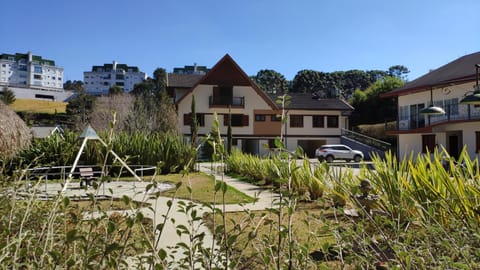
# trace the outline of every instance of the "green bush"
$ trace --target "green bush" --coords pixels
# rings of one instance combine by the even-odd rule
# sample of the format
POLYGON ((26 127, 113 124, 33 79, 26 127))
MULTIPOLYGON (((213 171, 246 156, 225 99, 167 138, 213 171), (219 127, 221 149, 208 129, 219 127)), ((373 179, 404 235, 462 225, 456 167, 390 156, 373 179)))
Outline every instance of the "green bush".
MULTIPOLYGON (((175 173, 187 168, 193 168, 196 157, 196 151, 181 135, 174 133, 157 134, 137 133, 121 133, 113 135, 110 143, 106 133, 99 134, 103 141, 110 145, 113 151, 130 165, 146 165, 159 166, 162 173, 175 173)), ((15 160, 16 164, 28 164, 32 167, 55 166, 72 166, 82 141, 78 138, 78 134, 73 132, 66 132, 64 135, 56 134, 44 139, 35 139, 30 147, 18 154, 15 160)), ((108 153, 108 149, 99 142, 92 141, 88 141, 85 149, 80 159, 80 164, 97 165, 101 167, 105 162, 110 165, 114 163, 114 156, 108 153)))

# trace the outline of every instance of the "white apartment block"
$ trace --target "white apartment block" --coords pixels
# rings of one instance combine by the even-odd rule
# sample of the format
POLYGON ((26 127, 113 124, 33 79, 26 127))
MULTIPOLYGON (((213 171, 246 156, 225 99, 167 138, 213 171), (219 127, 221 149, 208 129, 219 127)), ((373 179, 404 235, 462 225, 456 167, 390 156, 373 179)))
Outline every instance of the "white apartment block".
POLYGON ((44 90, 63 91, 63 79, 64 69, 56 66, 53 60, 44 59, 40 56, 33 55, 29 52, 26 54, 19 53, 13 54, 0 54, 0 86, 16 87, 23 88, 29 88, 33 90, 44 90))
POLYGON ((112 64, 105 64, 102 66, 93 66, 92 71, 84 72, 84 86, 87 93, 95 95, 103 95, 108 93, 110 87, 116 85, 122 88, 127 93, 133 90, 135 84, 140 83, 148 77, 145 73, 140 71, 138 67, 134 66, 129 66, 125 64, 118 64, 115 60, 112 64))

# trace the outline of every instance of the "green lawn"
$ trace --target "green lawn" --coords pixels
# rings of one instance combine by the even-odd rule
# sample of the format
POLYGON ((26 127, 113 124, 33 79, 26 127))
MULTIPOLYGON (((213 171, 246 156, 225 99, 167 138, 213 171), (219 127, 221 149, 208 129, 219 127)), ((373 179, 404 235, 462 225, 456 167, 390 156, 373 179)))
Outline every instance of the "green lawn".
MULTIPOLYGON (((181 182, 181 186, 176 192, 176 198, 188 199, 196 202, 205 203, 213 203, 215 194, 214 189, 215 182, 214 177, 203 173, 192 173, 187 175, 176 174, 162 175, 156 177, 157 181, 173 183, 174 184, 181 182), (191 193, 190 192, 188 187, 190 187, 191 193)), ((254 202, 254 198, 248 196, 230 186, 228 186, 225 196, 225 203, 230 204, 249 203, 254 202)), ((221 191, 216 193, 216 203, 221 203, 222 197, 221 191)), ((161 194, 167 196, 172 196, 175 194, 175 190, 171 190, 161 194)))

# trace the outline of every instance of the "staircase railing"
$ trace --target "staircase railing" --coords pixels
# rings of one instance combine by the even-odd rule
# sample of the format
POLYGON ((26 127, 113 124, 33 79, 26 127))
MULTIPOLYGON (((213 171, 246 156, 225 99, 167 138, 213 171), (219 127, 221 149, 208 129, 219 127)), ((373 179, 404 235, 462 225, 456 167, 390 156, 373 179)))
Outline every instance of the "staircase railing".
POLYGON ((375 138, 364 135, 350 130, 344 129, 341 130, 342 136, 346 137, 360 142, 373 147, 383 150, 387 150, 391 149, 391 144, 387 142, 379 140, 375 138))

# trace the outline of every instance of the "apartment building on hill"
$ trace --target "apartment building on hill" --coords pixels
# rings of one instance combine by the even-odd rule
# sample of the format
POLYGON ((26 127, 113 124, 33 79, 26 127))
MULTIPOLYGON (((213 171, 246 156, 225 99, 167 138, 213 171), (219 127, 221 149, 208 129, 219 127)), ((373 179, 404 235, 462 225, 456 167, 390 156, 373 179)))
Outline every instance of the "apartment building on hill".
POLYGON ((6 53, 0 54, 0 91, 5 85, 14 92, 17 98, 38 99, 61 100, 65 99, 69 95, 64 92, 63 87, 64 69, 55 65, 55 61, 41 57, 43 56, 34 55, 30 52, 26 53, 22 53, 10 54, 6 53))
POLYGON ((127 93, 133 90, 135 84, 140 83, 148 77, 145 73, 140 71, 138 67, 134 66, 129 66, 125 64, 120 64, 115 61, 111 64, 105 64, 102 66, 93 66, 91 71, 84 72, 84 87, 86 92, 93 95, 103 95, 108 94, 109 88, 116 85, 122 88, 127 93))

